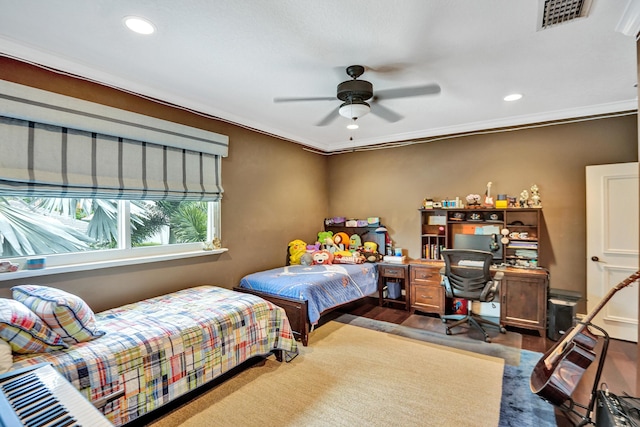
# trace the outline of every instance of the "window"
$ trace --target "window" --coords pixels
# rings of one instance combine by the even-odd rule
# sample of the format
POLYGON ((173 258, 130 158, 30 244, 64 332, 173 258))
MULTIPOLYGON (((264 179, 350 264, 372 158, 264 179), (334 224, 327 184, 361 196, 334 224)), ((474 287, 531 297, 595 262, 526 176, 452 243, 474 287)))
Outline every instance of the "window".
POLYGON ((224 250, 203 251, 203 241, 210 243, 214 237, 220 237, 220 200, 222 196, 221 160, 228 155, 228 137, 209 131, 0 80, 0 139, 4 145, 0 161, 0 257, 21 263, 25 258, 46 256, 46 272, 20 271, 7 275, 0 275, 0 280, 70 271, 76 271, 216 253, 224 250))
POLYGON ((54 198, 0 197, 0 257, 20 263, 28 257, 46 256, 47 268, 54 266, 63 268, 72 264, 114 262, 135 259, 139 262, 154 261, 161 254, 165 259, 201 253, 205 242, 211 242, 216 233, 219 216, 219 201, 139 201, 92 199, 54 198))
POLYGON ((0 201, 0 220, 2 224, 0 236, 0 257, 31 256, 152 246, 207 242, 212 239, 214 225, 209 223, 209 209, 213 210, 213 202, 191 201, 182 202, 164 201, 123 201, 95 199, 2 197, 0 201), (129 230, 122 230, 125 223, 121 218, 129 218, 129 230))

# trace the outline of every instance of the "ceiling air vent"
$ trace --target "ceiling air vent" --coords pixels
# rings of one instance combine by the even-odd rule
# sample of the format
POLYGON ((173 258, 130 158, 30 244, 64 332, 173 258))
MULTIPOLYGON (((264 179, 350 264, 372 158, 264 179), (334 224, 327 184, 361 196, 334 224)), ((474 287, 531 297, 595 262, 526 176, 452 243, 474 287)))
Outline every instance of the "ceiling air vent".
POLYGON ((587 16, 591 5, 591 0, 540 0, 540 12, 539 29, 545 29, 559 24, 568 22, 578 18, 582 18, 587 16))

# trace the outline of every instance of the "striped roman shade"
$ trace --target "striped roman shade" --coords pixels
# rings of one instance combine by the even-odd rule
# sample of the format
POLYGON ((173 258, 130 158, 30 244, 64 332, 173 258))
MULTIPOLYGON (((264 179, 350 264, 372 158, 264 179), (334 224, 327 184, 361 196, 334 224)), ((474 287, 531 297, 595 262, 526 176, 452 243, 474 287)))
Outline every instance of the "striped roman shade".
POLYGON ((222 196, 221 171, 221 158, 227 155, 228 140, 226 136, 84 101, 0 81, 0 196, 99 198, 108 199, 189 200, 217 200, 222 196))

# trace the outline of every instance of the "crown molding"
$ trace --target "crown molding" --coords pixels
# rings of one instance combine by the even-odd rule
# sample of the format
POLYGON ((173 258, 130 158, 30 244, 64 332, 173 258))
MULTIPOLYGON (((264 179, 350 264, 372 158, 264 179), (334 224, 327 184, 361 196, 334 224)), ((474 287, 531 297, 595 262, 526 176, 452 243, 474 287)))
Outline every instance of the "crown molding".
POLYGON ((616 31, 628 36, 637 37, 640 32, 640 0, 629 0, 626 8, 617 26, 616 27, 616 31))

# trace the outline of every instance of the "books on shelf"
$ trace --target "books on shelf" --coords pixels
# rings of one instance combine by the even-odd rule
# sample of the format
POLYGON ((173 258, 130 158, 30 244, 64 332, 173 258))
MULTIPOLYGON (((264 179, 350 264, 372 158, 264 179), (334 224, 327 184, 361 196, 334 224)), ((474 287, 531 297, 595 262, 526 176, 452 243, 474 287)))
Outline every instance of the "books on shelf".
POLYGON ((538 245, 537 241, 513 241, 513 240, 508 243, 508 248, 519 249, 537 249, 538 245))
POLYGON ((434 243, 430 244, 425 244, 423 250, 423 257, 427 259, 440 259, 441 255, 441 251, 444 249, 444 245, 436 244, 437 243, 434 243))

